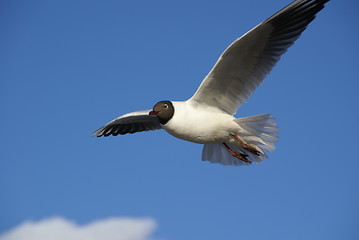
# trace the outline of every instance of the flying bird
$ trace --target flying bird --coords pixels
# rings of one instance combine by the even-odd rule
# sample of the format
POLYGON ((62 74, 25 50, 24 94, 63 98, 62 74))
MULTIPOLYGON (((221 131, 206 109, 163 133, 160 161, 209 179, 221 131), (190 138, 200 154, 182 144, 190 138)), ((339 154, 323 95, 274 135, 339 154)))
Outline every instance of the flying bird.
POLYGON ((267 153, 274 150, 278 132, 275 120, 270 114, 264 114, 236 119, 234 116, 238 109, 256 89, 278 61, 283 53, 292 45, 329 0, 296 0, 236 40, 224 51, 192 97, 185 101, 160 101, 154 105, 152 110, 137 111, 120 116, 94 132, 92 136, 98 137, 111 135, 115 136, 144 131, 163 129, 177 138, 204 145, 202 153, 202 160, 225 165, 249 165, 253 163, 260 163, 267 158, 267 153))

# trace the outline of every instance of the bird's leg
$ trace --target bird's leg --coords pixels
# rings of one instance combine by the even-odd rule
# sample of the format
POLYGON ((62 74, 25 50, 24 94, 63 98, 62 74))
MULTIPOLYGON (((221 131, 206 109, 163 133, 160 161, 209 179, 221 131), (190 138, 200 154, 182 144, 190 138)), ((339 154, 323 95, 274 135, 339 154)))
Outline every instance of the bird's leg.
POLYGON ((226 143, 223 143, 227 150, 231 153, 233 157, 235 157, 242 161, 249 163, 250 163, 252 162, 247 159, 248 155, 246 154, 234 152, 226 143))
POLYGON ((260 156, 260 152, 258 150, 251 146, 243 142, 237 135, 233 134, 231 135, 240 143, 242 147, 252 153, 257 156, 260 156))

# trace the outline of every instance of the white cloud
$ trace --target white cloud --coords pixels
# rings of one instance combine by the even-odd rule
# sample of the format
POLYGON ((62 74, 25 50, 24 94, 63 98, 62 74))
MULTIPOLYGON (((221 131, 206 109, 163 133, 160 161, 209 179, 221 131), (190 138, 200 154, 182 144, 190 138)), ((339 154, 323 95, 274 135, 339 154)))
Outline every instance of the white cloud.
POLYGON ((27 221, 0 235, 0 240, 148 240, 152 238, 150 236, 157 227, 156 221, 150 218, 132 218, 116 217, 105 219, 95 221, 84 225, 80 225, 74 222, 61 217, 54 217, 36 221, 27 221))

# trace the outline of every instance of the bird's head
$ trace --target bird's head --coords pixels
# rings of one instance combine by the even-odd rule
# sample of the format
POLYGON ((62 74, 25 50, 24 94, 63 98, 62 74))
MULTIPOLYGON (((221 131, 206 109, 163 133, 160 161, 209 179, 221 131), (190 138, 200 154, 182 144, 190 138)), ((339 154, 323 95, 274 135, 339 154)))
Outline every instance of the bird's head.
POLYGON ((154 105, 153 110, 149 112, 149 115, 154 115, 158 116, 159 119, 161 124, 165 124, 173 117, 174 113, 174 107, 171 101, 160 101, 154 105))

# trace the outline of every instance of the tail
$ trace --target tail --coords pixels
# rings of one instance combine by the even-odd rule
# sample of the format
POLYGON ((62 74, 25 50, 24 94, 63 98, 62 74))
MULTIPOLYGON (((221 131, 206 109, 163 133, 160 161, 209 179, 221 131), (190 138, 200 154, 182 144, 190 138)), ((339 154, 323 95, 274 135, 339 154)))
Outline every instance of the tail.
POLYGON ((271 152, 275 150, 275 144, 278 140, 278 136, 279 128, 277 127, 275 119, 267 113, 263 114, 254 116, 235 119, 235 121, 239 126, 245 130, 244 134, 240 132, 240 135, 246 143, 255 145, 263 151, 261 152, 271 152))
MULTIPOLYGON (((275 150, 275 143, 279 140, 277 135, 279 130, 276 124, 275 119, 268 114, 259 115, 248 117, 235 119, 234 121, 239 125, 239 130, 235 133, 246 143, 256 147, 259 151, 260 155, 258 156, 248 152, 244 151, 237 146, 230 144, 231 149, 248 154, 248 159, 252 162, 261 163, 263 158, 268 158, 266 152, 271 152, 275 150)), ((202 153, 202 160, 209 161, 213 163, 219 163, 225 165, 250 165, 232 156, 225 148, 222 144, 205 144, 202 153)))

